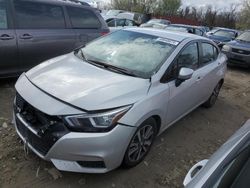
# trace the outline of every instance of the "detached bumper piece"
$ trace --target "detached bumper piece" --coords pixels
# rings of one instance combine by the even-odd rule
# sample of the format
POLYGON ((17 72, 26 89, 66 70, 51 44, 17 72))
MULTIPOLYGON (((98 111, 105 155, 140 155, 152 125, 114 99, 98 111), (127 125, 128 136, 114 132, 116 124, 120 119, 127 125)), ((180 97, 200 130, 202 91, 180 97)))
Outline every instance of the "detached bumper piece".
POLYGON ((14 114, 16 122, 16 128, 18 133, 25 143, 29 144, 35 151, 40 157, 44 157, 48 152, 53 145, 62 137, 70 132, 64 124, 63 120, 56 116, 50 116, 36 109, 28 103, 17 93, 15 102, 14 107, 14 114))

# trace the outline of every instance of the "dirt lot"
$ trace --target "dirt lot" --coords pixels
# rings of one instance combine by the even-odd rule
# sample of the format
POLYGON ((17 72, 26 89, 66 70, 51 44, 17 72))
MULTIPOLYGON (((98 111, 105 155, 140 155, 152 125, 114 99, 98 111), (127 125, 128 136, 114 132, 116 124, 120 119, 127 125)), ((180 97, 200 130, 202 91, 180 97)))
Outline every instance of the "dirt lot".
POLYGON ((12 111, 12 103, 14 95, 14 84, 15 80, 0 80, 0 170, 0 187, 65 187, 69 188, 76 187, 85 187, 87 188, 100 187, 104 188, 109 187, 125 188, 144 187, 181 187, 183 179, 189 168, 199 160, 207 158, 242 125, 245 120, 250 117, 250 70, 232 68, 228 70, 224 86, 218 101, 214 107, 210 109, 199 108, 177 123, 161 135, 156 141, 151 151, 145 161, 136 167, 130 170, 118 169, 106 174, 83 174, 54 171, 53 164, 41 160, 32 153, 25 155, 23 145, 17 136, 11 123, 12 111))

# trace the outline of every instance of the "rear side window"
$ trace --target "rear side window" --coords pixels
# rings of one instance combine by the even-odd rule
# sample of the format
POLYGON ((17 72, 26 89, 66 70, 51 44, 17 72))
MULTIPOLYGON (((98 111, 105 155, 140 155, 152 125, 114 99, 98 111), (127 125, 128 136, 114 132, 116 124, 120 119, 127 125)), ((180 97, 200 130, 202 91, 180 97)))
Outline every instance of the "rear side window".
POLYGON ((63 12, 62 7, 48 4, 40 3, 34 2, 36 3, 16 0, 14 0, 14 5, 16 13, 16 18, 18 26, 18 28, 23 29, 58 29, 65 28, 65 21, 63 12))
POLYGON ((216 60, 218 55, 218 51, 216 47, 215 47, 211 44, 207 43, 203 43, 201 44, 202 48, 203 54, 201 58, 201 64, 203 65, 211 62, 216 60))
POLYGON ((86 9, 73 7, 67 7, 67 9, 71 22, 73 28, 78 29, 96 29, 101 27, 101 24, 97 16, 91 11, 86 9))
POLYGON ((8 28, 7 19, 7 9, 5 0, 0 0, 0 29, 6 29, 8 28))

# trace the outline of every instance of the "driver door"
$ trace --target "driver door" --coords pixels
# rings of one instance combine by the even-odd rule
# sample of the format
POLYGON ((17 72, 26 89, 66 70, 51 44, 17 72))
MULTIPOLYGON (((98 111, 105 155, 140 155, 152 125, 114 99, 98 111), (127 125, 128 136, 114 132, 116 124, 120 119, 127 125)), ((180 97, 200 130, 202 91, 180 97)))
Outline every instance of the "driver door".
POLYGON ((170 78, 169 86, 170 90, 170 94, 168 106, 168 111, 166 116, 167 118, 167 124, 170 124, 176 121, 185 115, 199 105, 202 100, 202 86, 200 83, 201 78, 202 78, 200 70, 198 69, 199 63, 199 47, 197 42, 186 45, 171 66, 169 70, 170 78), (176 86, 176 80, 178 76, 179 72, 182 67, 194 69, 194 73, 191 79, 182 82, 180 86, 176 86))

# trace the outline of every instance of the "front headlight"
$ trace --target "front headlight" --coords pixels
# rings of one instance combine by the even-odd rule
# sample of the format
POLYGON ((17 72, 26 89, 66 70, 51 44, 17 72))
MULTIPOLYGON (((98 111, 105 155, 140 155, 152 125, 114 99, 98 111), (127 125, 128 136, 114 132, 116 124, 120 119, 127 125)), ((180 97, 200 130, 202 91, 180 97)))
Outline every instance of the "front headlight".
POLYGON ((225 45, 222 47, 222 51, 229 52, 231 51, 231 47, 227 45, 225 45))
POLYGON ((70 129, 74 131, 81 132, 105 132, 109 131, 113 128, 114 128, 117 123, 125 114, 131 107, 132 106, 125 106, 127 107, 123 107, 110 111, 106 112, 94 113, 89 113, 78 115, 64 117, 70 129))

